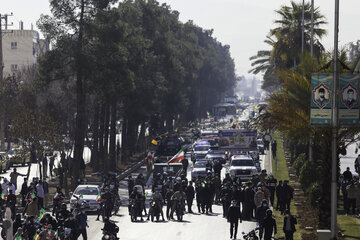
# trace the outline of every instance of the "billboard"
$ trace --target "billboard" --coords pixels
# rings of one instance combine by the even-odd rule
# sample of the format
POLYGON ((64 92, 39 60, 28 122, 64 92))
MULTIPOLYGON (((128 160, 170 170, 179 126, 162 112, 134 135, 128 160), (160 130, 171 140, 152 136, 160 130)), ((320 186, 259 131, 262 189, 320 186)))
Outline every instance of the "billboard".
POLYGON ((359 126, 359 86, 360 74, 340 74, 339 79, 339 126, 359 126))
POLYGON ((332 92, 333 74, 312 74, 311 87, 311 107, 310 120, 310 124, 316 126, 331 126, 332 110, 332 92))
POLYGON ((247 151, 258 148, 257 147, 256 139, 257 137, 257 131, 255 130, 239 129, 222 129, 224 130, 219 130, 219 147, 223 149, 230 149, 247 150, 247 151))

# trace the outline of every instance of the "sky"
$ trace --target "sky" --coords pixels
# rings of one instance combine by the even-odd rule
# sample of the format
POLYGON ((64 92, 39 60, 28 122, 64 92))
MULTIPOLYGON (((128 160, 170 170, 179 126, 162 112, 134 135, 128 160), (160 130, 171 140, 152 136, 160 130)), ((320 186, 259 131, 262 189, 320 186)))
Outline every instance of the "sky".
MULTIPOLYGON (((290 0, 157 0, 161 3, 167 3, 173 10, 177 10, 180 14, 180 19, 183 23, 189 20, 193 20, 195 24, 205 29, 214 29, 214 36, 219 41, 230 46, 231 55, 234 59, 236 68, 236 72, 239 76, 243 75, 249 77, 254 76, 247 73, 251 68, 251 63, 248 58, 256 54, 258 50, 267 50, 269 47, 263 42, 270 29, 274 27, 274 20, 280 17, 274 12, 283 5, 290 5, 290 0)), ((13 17, 9 17, 9 22, 14 24, 13 28, 18 29, 20 20, 24 22, 24 29, 30 29, 32 24, 36 29, 36 22, 39 18, 41 14, 50 14, 49 0, 1 0, 0 14, 13 13, 13 17)), ((340 1, 339 46, 345 46, 350 42, 354 42, 360 39, 360 28, 356 27, 360 19, 360 0, 340 1)), ((327 51, 333 49, 334 43, 334 22, 335 0, 314 0, 315 6, 320 8, 320 12, 326 17, 328 24, 324 27, 328 32, 327 36, 321 40, 327 51)), ((302 2, 298 0, 295 2, 302 2)))

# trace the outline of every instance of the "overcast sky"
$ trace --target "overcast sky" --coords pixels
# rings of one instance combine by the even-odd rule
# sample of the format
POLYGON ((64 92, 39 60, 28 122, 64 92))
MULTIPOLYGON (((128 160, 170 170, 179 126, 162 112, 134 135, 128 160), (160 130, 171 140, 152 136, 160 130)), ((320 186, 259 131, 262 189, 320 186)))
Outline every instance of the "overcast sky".
MULTIPOLYGON (((214 35, 221 43, 230 45, 231 54, 235 61, 237 75, 251 76, 246 72, 251 68, 249 58, 250 56, 255 55, 258 50, 267 49, 268 47, 263 41, 271 28, 274 27, 273 21, 280 17, 273 11, 279 9, 281 5, 289 5, 291 0, 160 0, 161 3, 165 2, 170 5, 172 9, 180 12, 180 20, 184 22, 191 20, 198 25, 206 29, 214 29, 214 35)), ((36 22, 39 18, 41 14, 50 14, 49 4, 49 0, 1 0, 1 6, 0 13, 3 14, 13 12, 14 16, 8 20, 14 23, 14 28, 18 28, 20 19, 24 22, 24 29, 30 29, 32 22, 36 30, 36 22)), ((343 46, 348 43, 360 40, 360 30, 358 26, 360 19, 360 0, 347 0, 345 1, 340 1, 340 14, 339 45, 343 46)), ((324 15, 329 23, 325 27, 328 31, 328 35, 321 41, 327 50, 333 49, 334 19, 334 12, 335 0, 315 0, 315 6, 320 8, 321 13, 324 15)))

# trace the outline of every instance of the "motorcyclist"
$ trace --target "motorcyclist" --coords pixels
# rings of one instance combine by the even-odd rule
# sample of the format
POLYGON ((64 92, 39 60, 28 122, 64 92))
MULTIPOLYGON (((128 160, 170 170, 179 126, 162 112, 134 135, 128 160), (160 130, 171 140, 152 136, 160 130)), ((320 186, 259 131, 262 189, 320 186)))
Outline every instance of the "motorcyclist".
POLYGON ((111 212, 114 207, 114 197, 110 190, 106 187, 101 195, 101 202, 100 207, 98 211, 98 215, 96 220, 98 221, 99 219, 100 214, 101 216, 102 211, 105 211, 105 216, 109 218, 111 217, 111 212))
POLYGON ((171 209, 173 204, 172 203, 171 198, 174 193, 173 189, 171 188, 169 188, 166 193, 165 197, 167 206, 166 210, 166 214, 168 221, 170 217, 170 215, 171 209))
MULTIPOLYGON (((160 189, 155 189, 155 192, 153 196, 153 201, 157 202, 156 203, 155 207, 156 206, 158 207, 161 214, 162 220, 165 221, 162 208, 163 207, 163 203, 164 201, 162 196, 159 190, 160 189)), ((149 220, 150 215, 151 211, 149 209, 149 212, 147 220, 149 220)), ((153 211, 156 209, 152 209, 150 209, 153 211)), ((150 207, 152 208, 152 206, 150 207)))
POLYGON ((104 226, 102 230, 105 232, 109 233, 113 235, 117 238, 117 234, 119 231, 119 229, 116 224, 110 221, 109 218, 106 217, 104 220, 104 226))
POLYGON ((53 206, 52 215, 53 217, 56 213, 56 211, 59 211, 61 203, 63 200, 65 196, 62 192, 60 187, 57 187, 56 193, 54 194, 53 201, 53 206))
MULTIPOLYGON (((143 221, 142 212, 143 205, 143 201, 144 197, 142 193, 138 191, 136 187, 134 187, 132 194, 131 194, 129 199, 130 201, 134 201, 135 205, 135 212, 138 213, 139 213, 140 216, 142 221, 143 221)), ((135 214, 137 215, 139 214, 135 214)))
POLYGON ((48 224, 44 230, 40 232, 39 237, 40 235, 40 240, 56 239, 56 232, 52 229, 52 225, 50 224, 48 224))
POLYGON ((67 210, 67 206, 66 203, 63 203, 61 206, 61 210, 56 213, 56 220, 59 221, 67 219, 70 215, 70 211, 67 210))
POLYGON ((171 198, 171 199, 173 202, 172 210, 171 211, 170 218, 173 219, 173 214, 176 209, 176 204, 180 201, 183 211, 185 211, 185 203, 186 195, 182 188, 179 188, 179 190, 175 192, 171 198))

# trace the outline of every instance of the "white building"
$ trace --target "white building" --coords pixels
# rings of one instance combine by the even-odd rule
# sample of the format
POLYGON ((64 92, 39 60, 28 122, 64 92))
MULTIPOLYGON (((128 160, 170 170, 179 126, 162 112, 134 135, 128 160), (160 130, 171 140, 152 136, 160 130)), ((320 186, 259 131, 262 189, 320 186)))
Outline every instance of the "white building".
POLYGON ((24 68, 35 65, 39 56, 40 56, 49 50, 49 44, 43 40, 39 38, 38 32, 34 30, 7 30, 7 32, 3 33, 2 36, 3 61, 4 63, 4 77, 11 75, 24 68))

